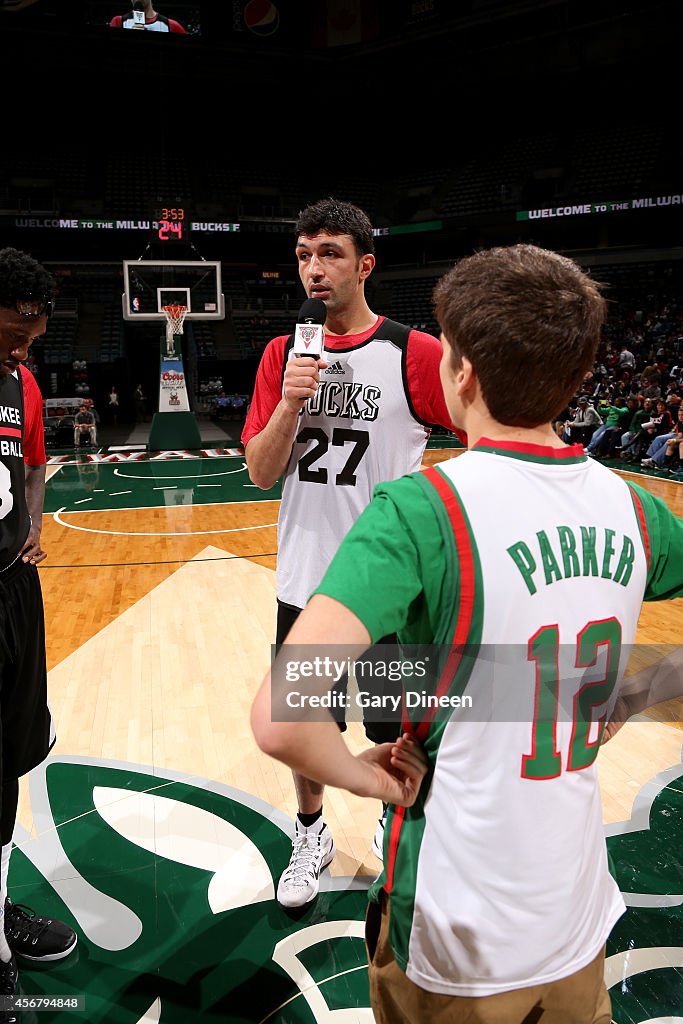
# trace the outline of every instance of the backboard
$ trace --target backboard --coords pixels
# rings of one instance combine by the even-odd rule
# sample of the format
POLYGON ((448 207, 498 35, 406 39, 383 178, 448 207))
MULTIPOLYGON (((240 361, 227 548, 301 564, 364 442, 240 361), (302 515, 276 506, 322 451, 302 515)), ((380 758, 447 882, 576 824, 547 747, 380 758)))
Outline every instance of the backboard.
POLYGON ((225 305, 222 290, 220 261, 187 261, 143 260, 123 260, 123 273, 124 289, 122 297, 123 318, 130 322, 146 323, 151 321, 164 322, 165 318, 163 306, 178 304, 188 307, 186 320, 219 320, 225 318, 225 305))

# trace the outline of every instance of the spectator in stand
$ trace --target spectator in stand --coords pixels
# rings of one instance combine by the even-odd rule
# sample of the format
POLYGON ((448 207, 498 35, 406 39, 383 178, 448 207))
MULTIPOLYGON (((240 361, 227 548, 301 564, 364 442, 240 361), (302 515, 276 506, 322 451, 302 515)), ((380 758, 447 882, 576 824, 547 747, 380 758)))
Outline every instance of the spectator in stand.
POLYGON ((640 381, 644 385, 642 388, 642 397, 651 399, 654 404, 662 395, 660 384, 646 381, 640 381))
POLYGON ((597 361, 594 367, 594 371, 587 376, 586 381, 590 387, 590 394, 595 395, 598 388, 602 382, 607 377, 608 373, 607 369, 603 361, 597 361))
POLYGON ((679 441, 670 440, 667 444, 667 450, 665 459, 662 468, 668 471, 672 477, 683 478, 683 440, 679 441), (668 449, 671 445, 671 450, 668 449))
POLYGON ((612 404, 616 404, 616 399, 621 398, 626 402, 631 390, 630 381, 630 375, 629 371, 625 371, 621 379, 614 381, 610 387, 610 395, 612 404))
POLYGON ((643 468, 664 469, 671 460, 683 439, 683 407, 679 407, 677 414, 677 420, 671 432, 655 436, 647 451, 647 457, 640 461, 643 468))
POLYGON ((613 458, 620 454, 621 448, 621 439, 624 432, 631 421, 637 402, 632 396, 626 397, 619 395, 614 400, 612 408, 616 408, 618 411, 615 423, 606 422, 607 429, 596 447, 595 452, 596 457, 613 458))
POLYGON ((567 429, 567 421, 573 418, 573 407, 568 403, 558 414, 553 424, 555 430, 558 436, 563 440, 567 429))
POLYGON ((645 344, 645 340, 642 330, 638 328, 630 328, 627 334, 628 343, 636 358, 636 363, 640 362, 643 352, 645 344))
POLYGON ((212 401, 213 407, 213 414, 216 418, 227 417, 230 409, 230 400, 222 388, 212 401))
POLYGON ((651 360, 642 370, 640 374, 641 381, 643 388, 643 397, 652 398, 655 402, 661 395, 661 388, 660 386, 661 372, 655 362, 651 360))
POLYGON ((656 403, 656 411, 653 415, 650 421, 643 424, 644 429, 652 432, 653 437, 672 432, 673 426, 673 419, 668 409, 664 398, 659 398, 656 403))
POLYGON ((600 408, 600 413, 605 417, 602 425, 597 428, 593 434, 588 444, 585 448, 586 454, 596 457, 603 457, 598 450, 602 443, 609 433, 617 429, 619 429, 619 437, 623 426, 625 403, 623 399, 617 397, 616 404, 609 404, 603 408, 600 408))
POLYGON ((660 382, 664 380, 668 377, 670 363, 669 362, 668 356, 665 348, 658 348, 656 355, 656 365, 660 372, 660 382))
POLYGON ((613 401, 613 406, 618 410, 616 424, 606 424, 607 428, 597 446, 596 452, 597 458, 613 459, 622 454, 622 436, 630 423, 636 410, 637 400, 633 395, 617 395, 613 401))
POLYGON ((632 461, 638 461, 642 459, 646 450, 655 438, 664 434, 672 433, 672 418, 666 407, 665 399, 659 398, 656 403, 655 412, 642 424, 638 433, 629 444, 629 449, 633 449, 632 461))
POLYGON ((235 394, 231 397, 230 405, 230 409, 233 419, 239 420, 245 415, 246 401, 243 395, 235 394))
POLYGON ((585 446, 591 439, 594 432, 602 425, 603 421, 586 394, 580 394, 577 401, 577 406, 572 419, 568 420, 565 425, 565 434, 562 439, 567 443, 579 443, 585 446))
POLYGON ((631 396, 634 402, 635 409, 627 429, 622 436, 621 441, 621 458, 626 461, 635 461, 634 451, 631 446, 633 441, 639 433, 644 422, 650 419, 652 408, 652 401, 649 399, 641 400, 640 396, 636 394, 631 396))
POLYGON ((620 358, 619 354, 612 345, 608 345, 608 347, 605 358, 605 362, 608 372, 612 373, 618 367, 620 358))
POLYGON ((667 407, 672 415, 672 418, 675 418, 678 409, 681 405, 682 398, 681 393, 681 388, 677 381, 672 380, 670 384, 668 385, 665 396, 667 407))
POLYGON ((635 370, 636 362, 633 352, 629 349, 627 341, 624 341, 621 348, 618 366, 621 376, 623 377, 625 371, 630 373, 635 370))

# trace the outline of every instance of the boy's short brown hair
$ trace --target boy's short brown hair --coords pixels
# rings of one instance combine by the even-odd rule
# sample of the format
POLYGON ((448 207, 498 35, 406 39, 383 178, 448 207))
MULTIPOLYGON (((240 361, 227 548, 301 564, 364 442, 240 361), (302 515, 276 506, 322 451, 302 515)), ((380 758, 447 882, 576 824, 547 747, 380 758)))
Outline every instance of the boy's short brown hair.
POLYGON ((593 364, 606 311, 606 302, 601 293, 601 286, 569 258, 533 245, 522 244, 483 250, 460 260, 440 279, 434 290, 435 314, 451 350, 455 366, 464 355, 474 366, 488 410, 497 422, 511 426, 532 427, 554 420, 566 405, 593 364))

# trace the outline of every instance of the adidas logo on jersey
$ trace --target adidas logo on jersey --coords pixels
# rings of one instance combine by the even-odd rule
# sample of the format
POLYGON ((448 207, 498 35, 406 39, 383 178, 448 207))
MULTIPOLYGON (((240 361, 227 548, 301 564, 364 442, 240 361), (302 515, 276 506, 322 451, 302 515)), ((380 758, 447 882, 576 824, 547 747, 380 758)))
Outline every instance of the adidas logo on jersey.
POLYGON ((340 361, 336 361, 330 366, 326 369, 325 374, 343 375, 345 373, 345 369, 340 361))

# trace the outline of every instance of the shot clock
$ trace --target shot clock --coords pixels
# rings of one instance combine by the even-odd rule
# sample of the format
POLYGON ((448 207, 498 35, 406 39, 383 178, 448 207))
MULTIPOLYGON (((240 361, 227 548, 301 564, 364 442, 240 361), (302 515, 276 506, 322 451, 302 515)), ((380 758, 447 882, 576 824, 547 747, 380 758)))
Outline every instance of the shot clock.
POLYGON ((190 227, 188 212, 184 205, 164 205, 155 208, 152 213, 152 236, 155 241, 170 245, 180 242, 188 243, 190 227))

